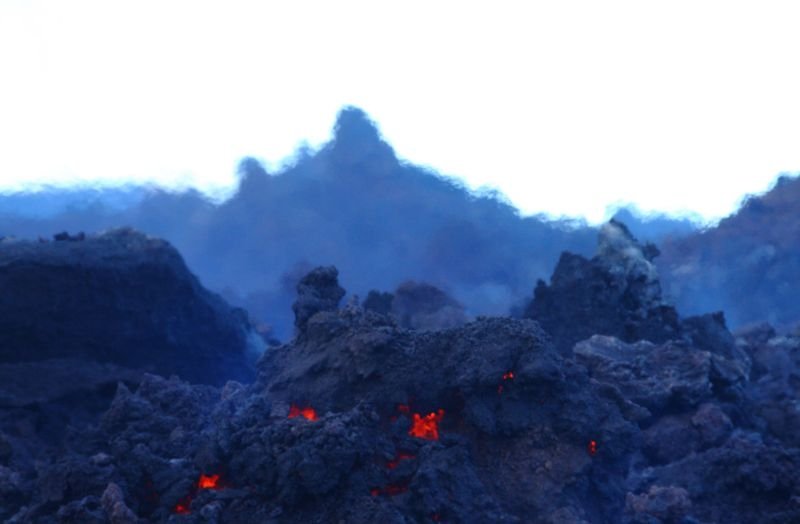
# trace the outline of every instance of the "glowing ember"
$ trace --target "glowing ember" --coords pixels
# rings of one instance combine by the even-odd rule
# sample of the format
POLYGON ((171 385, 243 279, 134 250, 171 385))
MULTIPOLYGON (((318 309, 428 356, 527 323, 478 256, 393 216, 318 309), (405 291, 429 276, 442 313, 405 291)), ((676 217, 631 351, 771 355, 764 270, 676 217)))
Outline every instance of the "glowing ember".
MULTIPOLYGON (((503 381, 506 381, 513 380, 515 376, 513 371, 505 372, 502 376, 503 381)), ((498 394, 502 394, 504 390, 504 388, 502 384, 498 386, 498 394)))
POLYGON ((413 414, 412 426, 409 432, 409 435, 419 438, 430 440, 439 440, 439 433, 438 426, 442 419, 445 413, 444 409, 439 409, 437 413, 431 413, 423 417, 416 413, 413 414))
POLYGON ((218 474, 208 475, 204 475, 202 473, 198 481, 198 487, 201 489, 218 489, 222 486, 219 485, 220 475, 218 474))
POLYGON ((597 442, 594 440, 590 440, 587 446, 587 450, 589 454, 593 456, 597 453, 598 447, 597 442))
POLYGON ((174 509, 174 513, 179 514, 183 514, 183 515, 191 513, 190 508, 191 502, 192 500, 190 496, 187 496, 180 500, 176 505, 174 509))
POLYGON ((295 418, 301 416, 310 421, 317 421, 318 417, 315 410, 310 407, 300 408, 293 404, 291 404, 289 413, 288 418, 295 418))
POLYGON ((416 458, 416 456, 412 454, 408 453, 400 452, 395 459, 388 462, 386 466, 389 469, 395 469, 399 464, 401 460, 408 460, 416 458))

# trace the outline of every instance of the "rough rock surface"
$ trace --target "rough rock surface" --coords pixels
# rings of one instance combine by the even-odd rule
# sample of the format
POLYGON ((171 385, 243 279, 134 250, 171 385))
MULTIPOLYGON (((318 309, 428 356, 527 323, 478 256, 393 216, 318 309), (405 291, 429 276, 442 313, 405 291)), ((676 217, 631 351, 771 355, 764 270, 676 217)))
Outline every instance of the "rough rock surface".
MULTIPOLYGON (((482 317, 457 328, 431 331, 405 330, 388 316, 353 305, 337 308, 342 293, 334 268, 318 268, 298 285, 297 334, 292 342, 268 350, 258 363, 258 379, 249 386, 230 381, 222 388, 188 384, 178 379, 145 374, 137 388, 120 385, 101 420, 68 429, 60 449, 43 444, 34 455, 19 435, 38 432, 34 426, 6 427, 0 435, 0 519, 15 522, 325 523, 329 522, 607 524, 800 522, 800 452, 791 427, 777 424, 796 397, 798 338, 761 332, 733 337, 714 315, 699 317, 688 327, 677 326, 676 338, 660 341, 627 341, 604 334, 586 337, 571 352, 562 351, 535 320, 482 317)), ((653 297, 654 284, 645 278, 637 293, 653 297)))
POLYGON ((590 260, 578 255, 566 252, 562 254, 548 285, 540 280, 535 288, 534 297, 524 313, 526 317, 536 319, 548 333, 552 335, 557 346, 563 352, 567 352, 578 342, 596 334, 613 336, 627 342, 646 340, 657 343, 677 338, 680 327, 676 311, 662 300, 660 284, 652 260, 659 252, 652 244, 641 246, 622 223, 612 220, 601 228, 597 255, 590 260))
POLYGON ((451 328, 460 326, 468 322, 463 306, 442 290, 428 283, 411 281, 407 281, 400 284, 393 293, 382 293, 374 290, 370 291, 362 305, 365 309, 394 318, 400 327, 417 330, 434 330, 451 328))
POLYGON ((55 358, 80 358, 168 375, 174 373, 193 382, 219 382, 221 376, 247 381, 254 376, 249 350, 256 342, 243 311, 232 308, 216 295, 207 291, 189 271, 179 253, 166 242, 126 229, 120 229, 76 241, 36 242, 19 241, 0 245, 0 363, 32 362, 55 358))
POLYGON ((331 311, 337 308, 340 301, 345 294, 345 290, 338 284, 338 271, 334 266, 317 268, 302 278, 297 285, 298 297, 292 307, 295 315, 295 326, 300 330, 304 329, 308 319, 318 312, 323 311, 331 311))
POLYGON ((522 316, 535 319, 553 338, 554 343, 563 354, 570 354, 576 343, 595 335, 607 335, 629 343, 645 340, 656 344, 677 340, 738 362, 745 368, 749 367, 749 359, 736 345, 728 329, 722 311, 681 319, 675 309, 664 301, 656 268, 652 261, 660 252, 651 244, 641 245, 622 223, 612 220, 601 228, 596 256, 589 260, 579 255, 563 253, 548 285, 541 281, 537 283, 533 298, 522 316))

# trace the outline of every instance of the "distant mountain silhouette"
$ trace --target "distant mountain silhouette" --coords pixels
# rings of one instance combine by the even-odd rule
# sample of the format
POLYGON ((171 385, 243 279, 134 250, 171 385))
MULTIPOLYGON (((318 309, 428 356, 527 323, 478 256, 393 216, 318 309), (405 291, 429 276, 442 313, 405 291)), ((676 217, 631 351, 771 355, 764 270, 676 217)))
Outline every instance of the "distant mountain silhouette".
POLYGON ((51 216, 5 212, 0 235, 49 236, 58 231, 93 231, 126 225, 166 239, 175 245, 204 283, 275 329, 275 334, 284 339, 292 334, 291 304, 298 279, 316 265, 337 265, 344 285, 363 298, 370 289, 389 291, 408 280, 430 283, 449 294, 465 307, 466 315, 505 314, 528 297, 536 280, 550 274, 562 250, 589 254, 594 248, 596 231, 579 223, 551 221, 541 217, 524 217, 497 193, 472 193, 460 182, 398 159, 390 145, 383 140, 375 123, 360 108, 346 107, 338 114, 333 139, 316 152, 300 151, 283 171, 269 174, 258 161, 248 157, 240 163, 240 184, 235 196, 216 206, 197 192, 174 193, 150 189, 141 200, 123 209, 98 206, 73 207, 51 216))
POLYGON ((682 238, 670 240, 662 244, 662 257, 656 260, 660 268, 667 296, 672 299, 680 310, 690 314, 719 309, 725 311, 729 324, 735 327, 764 320, 778 327, 787 328, 800 320, 800 245, 800 178, 784 176, 779 178, 774 187, 764 195, 748 197, 739 210, 713 228, 682 238))

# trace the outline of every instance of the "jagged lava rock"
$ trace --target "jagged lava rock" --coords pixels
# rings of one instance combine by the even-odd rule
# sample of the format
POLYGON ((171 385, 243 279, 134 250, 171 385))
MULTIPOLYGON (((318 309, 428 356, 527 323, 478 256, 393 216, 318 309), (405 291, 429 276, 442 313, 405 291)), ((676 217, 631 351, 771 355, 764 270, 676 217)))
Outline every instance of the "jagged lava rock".
MULTIPOLYGON (((22 462, 21 431, 34 431, 25 420, 15 435, 0 434, 0 518, 14 522, 61 523, 130 521, 204 523, 280 524, 311 522, 610 524, 800 523, 800 453, 790 424, 777 424, 796 398, 797 339, 768 333, 733 339, 720 314, 688 318, 665 342, 627 341, 605 335, 591 336, 563 352, 534 319, 482 318, 448 330, 405 330, 390 315, 362 309, 355 300, 342 309, 336 268, 314 269, 298 285, 295 339, 265 352, 258 363, 258 380, 248 385, 230 381, 221 389, 146 374, 137 388, 121 385, 99 424, 69 430, 60 448, 40 447, 34 464, 22 462)), ((617 265, 605 274, 639 275, 636 308, 626 310, 627 319, 660 307, 648 266, 616 256, 620 242, 609 256, 617 265)))
POLYGON ((720 361, 719 370, 735 381, 733 375, 749 372, 750 358, 735 342, 726 325, 724 313, 716 312, 681 319, 675 309, 664 301, 656 268, 652 261, 659 252, 653 244, 641 245, 621 222, 612 220, 601 228, 597 255, 590 260, 567 252, 563 253, 553 274, 549 286, 542 281, 537 282, 533 298, 523 316, 537 320, 552 337, 556 345, 562 353, 569 354, 577 342, 595 335, 611 336, 628 343, 644 340, 658 344, 673 340, 707 351, 725 359, 720 361), (728 361, 730 369, 723 369, 728 361))
POLYGON ((657 272, 652 261, 659 251, 650 244, 641 246, 622 223, 612 220, 601 228, 597 255, 590 260, 575 254, 563 252, 555 269, 549 286, 540 280, 535 289, 534 297, 523 316, 536 319, 548 333, 552 335, 556 344, 562 352, 569 352, 575 343, 596 334, 614 336, 626 342, 633 342, 643 339, 658 343, 677 337, 680 328, 676 311, 663 302, 657 272))
POLYGON ((331 311, 336 309, 341 299, 345 295, 345 291, 338 283, 338 270, 334 267, 319 267, 306 275, 297 283, 297 299, 292 307, 295 314, 295 327, 302 330, 311 316, 320 311, 331 311))

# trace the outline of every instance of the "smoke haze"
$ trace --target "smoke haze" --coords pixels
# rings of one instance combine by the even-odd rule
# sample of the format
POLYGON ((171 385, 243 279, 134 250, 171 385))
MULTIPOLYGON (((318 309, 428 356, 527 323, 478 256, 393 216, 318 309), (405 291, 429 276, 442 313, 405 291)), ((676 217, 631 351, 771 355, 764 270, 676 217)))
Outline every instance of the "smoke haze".
MULTIPOLYGON (((239 164, 239 188, 231 198, 216 204, 194 189, 174 194, 154 187, 88 188, 0 196, 1 236, 46 237, 63 230, 91 232, 126 225, 172 242, 204 284, 237 305, 245 307, 256 321, 270 325, 273 336, 284 340, 293 334, 291 306, 295 284, 309 269, 321 265, 336 265, 344 288, 364 299, 370 290, 392 291, 408 280, 435 285, 463 305, 467 316, 517 314, 528 304, 537 279, 548 279, 562 250, 590 256, 595 252, 597 231, 580 220, 557 220, 542 216, 523 216, 498 193, 469 191, 460 181, 400 160, 364 111, 350 106, 339 113, 332 140, 316 151, 301 149, 279 170, 269 173, 259 161, 248 157, 239 164)), ((656 261, 665 273, 667 297, 676 299, 682 312, 724 309, 735 325, 758 319, 758 312, 741 309, 737 297, 704 290, 710 281, 725 289, 735 273, 730 250, 709 254, 701 246, 718 231, 736 229, 740 221, 728 219, 717 228, 698 234, 698 224, 688 218, 645 216, 632 206, 619 208, 614 215, 642 240, 657 242, 665 255, 656 261), (696 257, 715 257, 715 264, 695 264, 687 281, 684 260, 700 260, 696 257)), ((772 224, 749 225, 750 238, 745 249, 757 249, 755 235, 772 224)), ((770 260, 792 250, 791 246, 761 249, 770 260)), ((768 285, 760 307, 765 307, 770 300, 768 285)), ((798 314, 790 308, 779 320, 798 314)), ((750 216, 753 203, 739 212, 750 216)), ((546 192, 547 180, 543 176, 541 190, 546 192)), ((785 279, 776 277, 776 285, 785 285, 785 279)))

